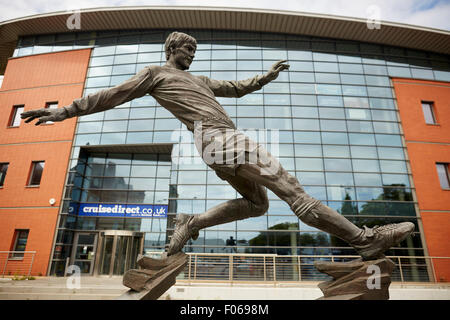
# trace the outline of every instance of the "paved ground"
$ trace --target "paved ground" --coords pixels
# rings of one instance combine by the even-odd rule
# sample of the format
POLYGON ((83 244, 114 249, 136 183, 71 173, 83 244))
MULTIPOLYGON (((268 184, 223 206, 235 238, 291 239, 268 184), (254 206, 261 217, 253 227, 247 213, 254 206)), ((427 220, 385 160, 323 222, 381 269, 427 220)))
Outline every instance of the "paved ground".
MULTIPOLYGON (((122 276, 110 277, 105 277, 81 277, 78 282, 70 277, 65 278, 59 277, 36 277, 36 280, 13 280, 9 278, 0 278, 0 300, 114 300, 129 289, 122 285, 122 276)), ((211 282, 193 283, 178 281, 176 285, 172 287, 159 298, 163 300, 258 300, 314 300, 322 296, 321 292, 317 287, 318 282, 280 283, 215 283, 211 282)), ((450 283, 392 283, 390 287, 390 300, 450 300, 450 283)))

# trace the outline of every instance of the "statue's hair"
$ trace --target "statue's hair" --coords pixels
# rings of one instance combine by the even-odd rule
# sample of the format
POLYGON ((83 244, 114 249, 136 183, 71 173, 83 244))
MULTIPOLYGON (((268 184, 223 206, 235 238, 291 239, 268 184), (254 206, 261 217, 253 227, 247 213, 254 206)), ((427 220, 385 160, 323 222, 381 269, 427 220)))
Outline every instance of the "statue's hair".
POLYGON ((175 32, 170 33, 165 42, 165 50, 166 60, 168 60, 171 52, 170 53, 170 48, 178 48, 182 46, 186 41, 195 45, 196 48, 197 44, 197 43, 196 39, 189 35, 181 32, 173 31, 175 32))

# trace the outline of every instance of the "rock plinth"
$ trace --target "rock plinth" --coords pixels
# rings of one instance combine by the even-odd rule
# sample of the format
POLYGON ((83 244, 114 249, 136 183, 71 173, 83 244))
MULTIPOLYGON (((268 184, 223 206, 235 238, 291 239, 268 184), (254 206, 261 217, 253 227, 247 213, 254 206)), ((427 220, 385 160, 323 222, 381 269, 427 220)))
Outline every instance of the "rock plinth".
POLYGON ((325 295, 318 300, 389 300, 389 288, 391 281, 391 275, 396 265, 389 258, 381 258, 377 260, 365 261, 361 259, 349 262, 332 262, 318 261, 314 263, 317 270, 333 277, 333 280, 320 283, 318 286, 325 295))
POLYGON ((154 259, 145 256, 139 255, 137 262, 139 269, 132 269, 127 271, 123 277, 123 285, 131 289, 118 298, 120 300, 156 300, 172 286, 175 284, 177 275, 183 271, 188 261, 188 256, 182 252, 178 253, 162 259, 154 259))

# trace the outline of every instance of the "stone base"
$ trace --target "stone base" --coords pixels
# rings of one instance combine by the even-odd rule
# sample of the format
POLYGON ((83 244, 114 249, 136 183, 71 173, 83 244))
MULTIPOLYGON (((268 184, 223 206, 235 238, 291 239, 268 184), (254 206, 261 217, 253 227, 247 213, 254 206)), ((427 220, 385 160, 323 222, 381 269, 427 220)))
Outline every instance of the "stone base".
POLYGON ((176 254, 159 260, 140 255, 137 262, 140 269, 136 269, 128 270, 123 277, 123 285, 132 288, 117 299, 121 300, 156 300, 172 286, 175 284, 177 275, 183 271, 188 261, 188 256, 182 252, 176 254))
POLYGON ((318 300, 389 300, 389 288, 391 281, 391 275, 395 265, 390 259, 384 258, 371 261, 363 261, 360 259, 354 261, 342 263, 336 262, 328 262, 318 261, 314 263, 317 270, 333 277, 333 281, 326 281, 319 284, 318 286, 325 295, 318 300))

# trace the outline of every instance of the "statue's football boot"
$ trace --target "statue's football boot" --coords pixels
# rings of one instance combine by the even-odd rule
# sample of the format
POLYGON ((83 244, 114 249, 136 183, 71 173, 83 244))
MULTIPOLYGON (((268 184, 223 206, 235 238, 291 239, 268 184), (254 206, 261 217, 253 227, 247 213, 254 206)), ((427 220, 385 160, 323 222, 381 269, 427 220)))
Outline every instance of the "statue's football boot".
POLYGON ((194 215, 178 214, 175 220, 175 229, 170 239, 170 242, 167 248, 167 256, 172 255, 182 250, 187 241, 192 238, 193 240, 197 239, 199 235, 199 231, 191 226, 191 223, 194 218, 194 215))
POLYGON ((413 223, 409 222, 402 222, 404 223, 390 224, 382 226, 376 226, 372 228, 364 227, 364 232, 359 240, 354 244, 350 243, 361 256, 362 256, 363 260, 373 260, 384 257, 384 252, 388 250, 388 249, 397 245, 401 242, 409 235, 413 233, 415 227, 413 223))

